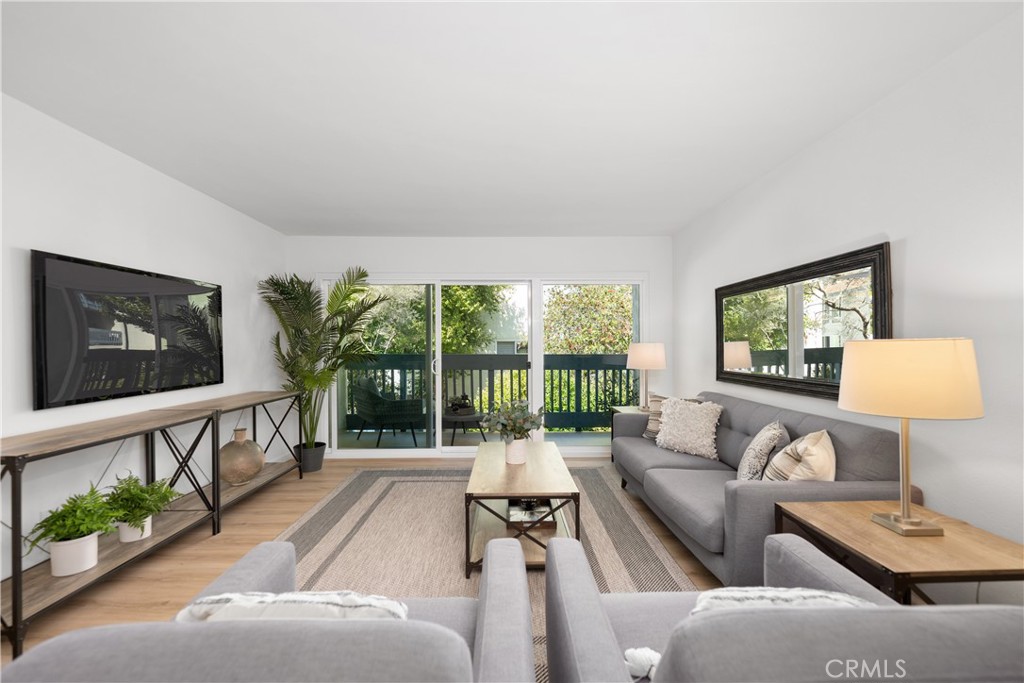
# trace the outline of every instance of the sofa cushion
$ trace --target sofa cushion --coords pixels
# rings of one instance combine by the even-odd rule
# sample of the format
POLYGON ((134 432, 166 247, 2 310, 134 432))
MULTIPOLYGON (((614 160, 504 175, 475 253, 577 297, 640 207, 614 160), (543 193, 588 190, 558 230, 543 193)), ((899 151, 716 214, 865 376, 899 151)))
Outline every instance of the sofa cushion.
POLYGON ((657 446, 712 459, 718 459, 715 442, 717 425, 722 411, 722 406, 709 402, 697 403, 677 398, 670 398, 663 401, 661 427, 657 437, 657 446))
POLYGON ((647 647, 660 652, 664 651, 674 626, 688 615, 695 606, 699 593, 693 592, 653 592, 602 594, 600 598, 604 610, 610 622, 621 652, 631 648, 647 647))
POLYGON ((793 442, 772 458, 765 470, 764 479, 771 481, 835 481, 835 453, 827 431, 823 430, 803 436, 793 442))
POLYGON ((710 471, 666 469, 652 469, 647 471, 644 481, 644 493, 667 517, 706 549, 714 553, 724 552, 725 482, 735 480, 735 474, 731 469, 710 471))
POLYGON ((652 441, 638 437, 616 437, 613 442, 612 449, 616 464, 619 465, 638 481, 643 483, 645 473, 651 468, 671 468, 727 471, 735 478, 734 470, 722 462, 701 457, 660 448, 652 441))
POLYGON ((478 602, 476 598, 462 597, 440 598, 403 598, 403 602, 408 606, 408 619, 434 623, 445 627, 459 634, 466 642, 471 652, 474 647, 478 602))

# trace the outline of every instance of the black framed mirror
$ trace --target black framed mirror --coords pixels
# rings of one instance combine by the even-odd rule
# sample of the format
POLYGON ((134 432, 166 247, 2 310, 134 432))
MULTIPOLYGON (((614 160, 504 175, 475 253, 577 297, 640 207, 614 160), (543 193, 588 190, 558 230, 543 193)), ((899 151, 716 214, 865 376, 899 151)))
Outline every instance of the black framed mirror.
POLYGON ((880 244, 721 287, 716 289, 716 348, 718 380, 819 397, 837 398, 842 369, 843 344, 850 339, 892 338, 892 302, 889 242, 880 244))

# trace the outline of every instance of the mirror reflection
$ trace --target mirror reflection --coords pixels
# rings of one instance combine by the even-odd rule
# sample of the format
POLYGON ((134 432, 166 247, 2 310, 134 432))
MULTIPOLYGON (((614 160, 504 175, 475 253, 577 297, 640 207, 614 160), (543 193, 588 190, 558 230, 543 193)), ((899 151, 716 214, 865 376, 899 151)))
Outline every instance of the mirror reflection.
POLYGON ((756 383, 762 378, 778 389, 821 395, 836 395, 842 372, 843 345, 850 340, 889 337, 889 298, 888 243, 718 289, 719 380, 756 383))

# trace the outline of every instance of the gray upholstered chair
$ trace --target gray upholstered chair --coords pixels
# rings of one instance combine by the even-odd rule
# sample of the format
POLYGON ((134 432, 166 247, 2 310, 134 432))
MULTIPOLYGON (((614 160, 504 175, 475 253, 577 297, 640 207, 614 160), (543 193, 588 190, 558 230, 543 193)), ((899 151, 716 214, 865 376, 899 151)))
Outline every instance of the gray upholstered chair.
MULTIPOLYGON (((486 545, 478 598, 403 598, 409 609, 408 620, 256 620, 189 623, 165 622, 104 626, 66 633, 30 649, 2 670, 3 681, 128 681, 139 682, 246 681, 250 682, 359 681, 534 681, 534 666, 531 612, 524 560, 518 540, 501 538, 486 545)), ((203 596, 246 591, 283 592, 295 590, 295 551, 291 543, 261 543, 199 594, 203 596)))
POLYGON ((417 445, 416 429, 424 426, 423 402, 419 399, 394 399, 383 396, 372 377, 365 377, 358 380, 353 388, 353 394, 355 406, 355 413, 362 421, 357 437, 358 441, 366 426, 378 429, 376 447, 380 445, 381 437, 385 429, 390 428, 393 432, 398 428, 410 430, 415 446, 417 445))
POLYGON ((1015 681, 1024 673, 1024 608, 1007 606, 900 606, 796 535, 769 535, 764 544, 764 581, 767 586, 813 588, 848 593, 878 605, 864 608, 729 608, 688 615, 697 602, 698 592, 600 594, 581 544, 572 539, 552 539, 548 544, 546 564, 546 611, 548 663, 550 683, 631 681, 623 658, 626 648, 648 647, 663 654, 653 681, 801 681, 854 680, 949 681, 1015 681))

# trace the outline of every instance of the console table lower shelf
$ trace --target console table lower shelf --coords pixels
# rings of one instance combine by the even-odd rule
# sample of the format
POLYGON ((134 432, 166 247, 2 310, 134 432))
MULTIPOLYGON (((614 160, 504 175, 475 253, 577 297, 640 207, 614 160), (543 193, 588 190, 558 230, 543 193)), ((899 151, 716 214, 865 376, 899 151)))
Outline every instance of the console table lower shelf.
MULTIPOLYGON (((98 565, 84 572, 64 577, 53 577, 50 572, 50 561, 45 561, 23 571, 22 626, 27 627, 35 617, 61 604, 81 591, 156 551, 190 530, 213 519, 214 512, 204 506, 197 493, 193 492, 173 500, 163 513, 154 517, 152 535, 146 539, 130 543, 121 543, 116 532, 99 537, 98 565)), ((267 462, 255 479, 242 486, 222 485, 220 497, 221 510, 241 501, 272 481, 298 468, 300 463, 293 461, 267 462)), ((12 596, 12 581, 9 577, 0 584, 0 615, 6 625, 13 622, 12 596)), ((212 497, 212 485, 206 485, 203 492, 212 497)))

